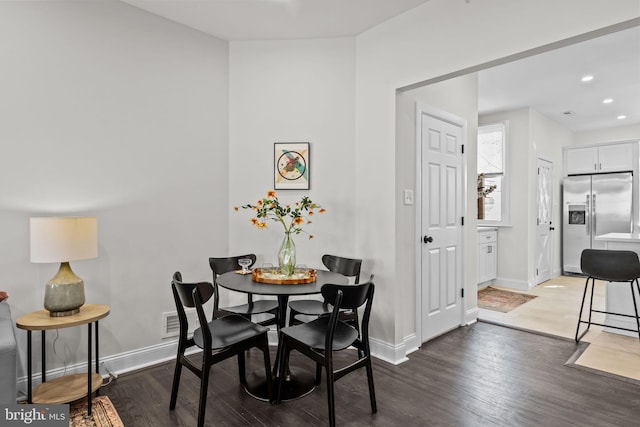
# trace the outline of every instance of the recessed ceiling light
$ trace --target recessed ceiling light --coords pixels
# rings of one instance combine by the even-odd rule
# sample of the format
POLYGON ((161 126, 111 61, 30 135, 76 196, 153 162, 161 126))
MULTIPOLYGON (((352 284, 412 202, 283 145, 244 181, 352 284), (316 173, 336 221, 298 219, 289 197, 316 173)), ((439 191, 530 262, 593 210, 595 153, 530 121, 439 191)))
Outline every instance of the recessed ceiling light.
POLYGON ((613 102, 613 99, 611 98, 607 98, 602 101, 605 104, 609 104, 613 102))
POLYGON ((616 119, 622 120, 627 118, 627 116, 625 115, 620 115, 616 117, 618 118, 616 119))
POLYGON ((583 82, 588 82, 593 80, 594 78, 594 76, 592 75, 586 75, 581 78, 582 83, 583 82))

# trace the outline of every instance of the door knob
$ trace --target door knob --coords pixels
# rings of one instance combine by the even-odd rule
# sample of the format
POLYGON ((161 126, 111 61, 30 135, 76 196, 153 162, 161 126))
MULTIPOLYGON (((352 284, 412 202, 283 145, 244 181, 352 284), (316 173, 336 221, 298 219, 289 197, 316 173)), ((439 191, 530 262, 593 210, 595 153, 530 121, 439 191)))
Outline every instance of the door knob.
POLYGON ((423 238, 423 242, 425 243, 429 243, 433 242, 433 237, 429 236, 426 236, 426 234, 423 238))
POLYGON ((554 227, 550 227, 549 229, 550 231, 554 231, 556 229, 554 227))

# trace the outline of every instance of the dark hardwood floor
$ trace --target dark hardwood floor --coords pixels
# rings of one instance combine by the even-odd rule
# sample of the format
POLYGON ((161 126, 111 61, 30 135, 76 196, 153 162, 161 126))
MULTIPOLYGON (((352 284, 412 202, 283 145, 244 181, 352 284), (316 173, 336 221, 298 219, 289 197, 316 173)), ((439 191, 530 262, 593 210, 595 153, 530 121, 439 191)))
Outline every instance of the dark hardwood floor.
MULTIPOLYGON (((430 342, 409 356, 409 361, 397 366, 374 359, 374 376, 379 413, 371 414, 364 369, 346 376, 336 384, 336 419, 339 426, 576 426, 640 426, 640 385, 564 365, 578 348, 572 341, 524 332, 486 323, 477 323, 471 326, 460 328, 430 342)), ((323 426, 328 424, 326 396, 324 384, 306 397, 277 405, 271 405, 248 396, 239 386, 236 359, 230 359, 214 367, 211 375, 206 416, 206 426, 323 426)), ((167 363, 134 373, 123 375, 101 390, 101 394, 109 396, 127 427, 195 426, 197 416, 198 386, 197 377, 184 369, 176 409, 168 410, 174 363, 167 363)), ((313 366, 293 352, 290 363, 313 370, 313 366)), ((260 364, 260 353, 249 354, 247 361, 249 371, 260 364)))

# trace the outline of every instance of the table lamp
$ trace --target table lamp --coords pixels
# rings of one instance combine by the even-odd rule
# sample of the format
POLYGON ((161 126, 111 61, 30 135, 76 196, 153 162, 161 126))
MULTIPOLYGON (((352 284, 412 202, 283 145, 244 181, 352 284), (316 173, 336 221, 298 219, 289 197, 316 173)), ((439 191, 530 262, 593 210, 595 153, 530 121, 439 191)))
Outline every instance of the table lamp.
POLYGON ((50 312, 50 316, 59 317, 66 316, 78 313, 80 308, 85 303, 84 282, 71 269, 69 262, 79 260, 96 258, 98 250, 97 245, 97 220, 93 217, 37 217, 30 219, 30 258, 32 263, 60 263, 60 268, 54 277, 47 282, 45 290, 44 307, 50 312))

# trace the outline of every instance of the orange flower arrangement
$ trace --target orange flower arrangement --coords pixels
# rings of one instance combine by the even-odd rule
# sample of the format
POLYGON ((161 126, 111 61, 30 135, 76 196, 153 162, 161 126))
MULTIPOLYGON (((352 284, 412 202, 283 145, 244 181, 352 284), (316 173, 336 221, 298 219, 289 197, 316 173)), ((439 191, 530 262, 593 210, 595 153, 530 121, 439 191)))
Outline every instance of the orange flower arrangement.
MULTIPOLYGON (((307 196, 303 196, 300 201, 293 205, 281 205, 274 190, 269 190, 266 197, 257 201, 255 205, 250 204, 242 205, 242 209, 251 209, 256 212, 256 216, 250 219, 251 223, 260 229, 266 228, 268 219, 281 223, 284 229, 285 233, 290 233, 299 234, 303 232, 308 233, 311 240, 314 236, 303 230, 302 226, 306 224, 311 224, 312 222, 309 218, 314 215, 316 208, 320 214, 327 211, 314 202, 307 196)), ((237 212, 240 207, 233 207, 237 212)))

